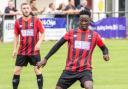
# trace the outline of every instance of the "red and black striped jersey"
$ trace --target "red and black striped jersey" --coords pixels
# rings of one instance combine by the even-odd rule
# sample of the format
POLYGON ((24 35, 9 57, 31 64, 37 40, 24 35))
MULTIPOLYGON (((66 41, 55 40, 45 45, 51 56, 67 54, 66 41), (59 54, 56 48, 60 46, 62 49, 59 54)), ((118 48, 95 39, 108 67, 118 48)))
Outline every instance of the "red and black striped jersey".
POLYGON ((75 72, 80 72, 84 70, 90 70, 92 69, 91 65, 92 59, 92 53, 96 45, 99 45, 97 46, 102 47, 104 44, 100 36, 97 32, 90 30, 83 31, 79 29, 77 31, 73 30, 71 30, 64 35, 64 39, 68 41, 68 54, 66 64, 65 70, 75 72))
POLYGON ((23 19, 23 17, 20 18, 15 21, 14 32, 14 34, 19 35, 20 35, 20 43, 18 51, 18 55, 35 55, 39 54, 39 51, 34 51, 34 48, 39 39, 39 32, 42 33, 44 32, 44 29, 41 21, 36 17, 33 16, 31 17, 26 21, 23 19))

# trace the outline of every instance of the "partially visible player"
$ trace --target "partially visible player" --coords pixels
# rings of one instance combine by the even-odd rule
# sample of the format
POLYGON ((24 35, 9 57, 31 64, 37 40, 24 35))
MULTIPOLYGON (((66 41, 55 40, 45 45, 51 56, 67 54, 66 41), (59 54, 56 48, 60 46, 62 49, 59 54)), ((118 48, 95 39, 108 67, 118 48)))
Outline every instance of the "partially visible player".
POLYGON ((89 25, 91 20, 90 18, 91 14, 89 10, 81 10, 79 14, 79 28, 76 30, 71 30, 64 35, 53 47, 45 57, 42 61, 37 64, 40 69, 41 66, 45 66, 48 60, 65 42, 68 42, 68 53, 65 70, 64 70, 57 83, 56 88, 57 89, 66 89, 68 88, 74 83, 78 80, 80 81, 82 87, 86 89, 93 89, 92 69, 92 65, 91 67, 92 61, 92 54, 95 47, 97 45, 99 46, 103 53, 103 57, 105 61, 108 61, 109 59, 109 54, 108 49, 103 42, 100 36, 97 32, 90 30, 89 31, 88 25, 89 25))
POLYGON ((21 5, 21 9, 23 16, 20 18, 16 20, 14 30, 14 46, 13 55, 14 59, 16 57, 15 67, 14 72, 13 79, 12 84, 13 82, 13 89, 18 89, 18 85, 20 81, 20 77, 21 71, 23 67, 23 66, 27 66, 28 62, 29 63, 34 66, 34 70, 37 77, 37 79, 38 89, 42 89, 43 85, 43 77, 40 69, 37 69, 36 64, 36 63, 40 61, 40 54, 39 52, 41 43, 44 37, 44 29, 40 20, 36 17, 30 15, 31 9, 28 3, 22 3, 21 5), (16 52, 17 48, 19 36, 20 36, 20 43, 18 51, 18 53, 16 52), (39 39, 39 32, 41 33, 41 37, 39 39))

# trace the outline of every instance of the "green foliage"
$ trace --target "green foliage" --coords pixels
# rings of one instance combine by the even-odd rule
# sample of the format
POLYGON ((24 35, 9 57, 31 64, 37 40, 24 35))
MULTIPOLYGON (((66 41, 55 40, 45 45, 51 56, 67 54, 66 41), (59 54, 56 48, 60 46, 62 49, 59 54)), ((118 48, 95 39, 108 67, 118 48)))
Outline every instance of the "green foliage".
MULTIPOLYGON (((102 57, 102 53, 98 47, 94 50, 93 57, 93 75, 94 85, 94 89, 127 89, 128 87, 128 44, 128 40, 126 39, 124 40, 105 40, 105 42, 109 50, 111 60, 109 62, 105 62, 102 57)), ((64 46, 60 48, 57 53, 50 58, 47 64, 42 70, 42 71, 44 78, 44 89, 55 89, 56 83, 65 66, 67 51, 67 44, 64 45, 64 46)), ((11 83, 13 74, 14 64, 15 62, 13 58, 12 60, 12 50, 13 44, 11 43, 2 43, 4 44, 0 44, 0 89, 12 89, 12 85, 11 83)), ((28 65, 28 66, 24 68, 21 75, 21 79, 19 87, 19 89, 37 89, 36 78, 34 71, 32 66, 28 65)), ((55 41, 46 41, 48 42, 43 42, 41 48, 41 54, 42 58, 44 57, 53 45, 54 45, 55 41)), ((82 89, 80 86, 79 82, 77 82, 68 89, 82 89)))

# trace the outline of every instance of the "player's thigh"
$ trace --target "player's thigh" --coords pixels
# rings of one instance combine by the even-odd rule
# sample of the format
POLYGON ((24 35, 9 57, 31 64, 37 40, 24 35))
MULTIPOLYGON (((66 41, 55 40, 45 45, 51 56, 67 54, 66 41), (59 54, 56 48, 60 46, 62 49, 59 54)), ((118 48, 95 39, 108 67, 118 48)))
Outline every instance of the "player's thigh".
POLYGON ((16 75, 20 75, 21 73, 21 71, 23 67, 19 66, 15 66, 14 71, 15 76, 16 75))
POLYGON ((41 59, 40 54, 36 55, 29 56, 29 61, 30 65, 36 66, 37 62, 39 62, 41 59))
POLYGON ((21 55, 17 55, 16 62, 15 61, 15 66, 21 66, 21 67, 23 66, 27 66, 28 62, 27 58, 28 60, 28 57, 27 56, 21 55))
MULTIPOLYGON (((86 88, 84 87, 93 86, 92 71, 90 70, 86 70, 80 73, 80 77, 81 87, 86 88)), ((87 89, 88 89, 88 88, 87 87, 87 89)), ((89 87, 89 89, 90 89, 90 88, 89 87)))
POLYGON ((91 81, 85 81, 84 84, 84 88, 87 89, 93 89, 93 82, 91 81))
POLYGON ((64 70, 60 77, 56 85, 56 89, 65 89, 69 88, 72 84, 76 82, 77 79, 76 79, 75 75, 69 73, 65 71, 64 70))

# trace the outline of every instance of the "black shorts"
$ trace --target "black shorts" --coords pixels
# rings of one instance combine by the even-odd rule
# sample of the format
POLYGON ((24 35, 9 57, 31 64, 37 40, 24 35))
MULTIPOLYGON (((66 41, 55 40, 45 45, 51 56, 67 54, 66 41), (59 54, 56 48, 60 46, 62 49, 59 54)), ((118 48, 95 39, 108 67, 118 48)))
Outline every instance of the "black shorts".
POLYGON ((60 77, 57 83, 57 86, 59 86, 64 89, 67 89, 68 88, 74 83, 78 80, 80 81, 82 89, 83 87, 84 89, 84 82, 87 81, 93 81, 92 78, 92 71, 91 70, 89 71, 90 70, 86 70, 82 72, 73 73, 68 71, 63 71, 63 72, 60 77))
POLYGON ((28 62, 30 65, 36 66, 36 63, 40 61, 41 59, 39 54, 37 55, 29 55, 31 56, 25 55, 17 55, 16 61, 15 64, 17 66, 27 66, 28 62))

